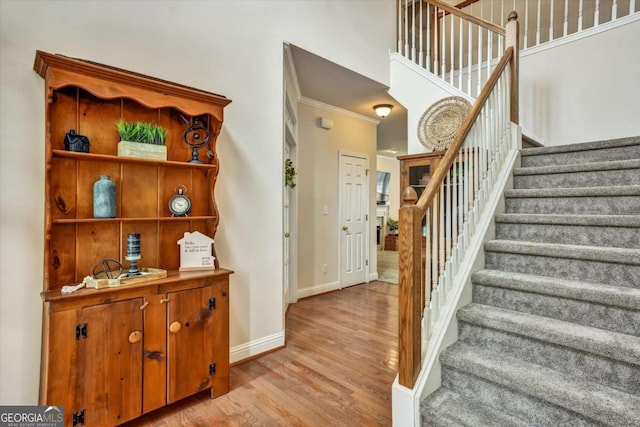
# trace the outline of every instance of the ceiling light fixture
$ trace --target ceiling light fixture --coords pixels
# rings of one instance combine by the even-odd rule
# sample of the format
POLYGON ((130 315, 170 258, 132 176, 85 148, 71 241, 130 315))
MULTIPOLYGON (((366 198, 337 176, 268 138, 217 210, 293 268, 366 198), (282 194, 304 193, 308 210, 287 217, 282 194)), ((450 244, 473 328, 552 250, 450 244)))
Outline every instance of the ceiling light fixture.
POLYGON ((389 104, 378 104, 373 107, 373 108, 375 112, 379 117, 384 118, 389 115, 393 107, 393 105, 389 104))

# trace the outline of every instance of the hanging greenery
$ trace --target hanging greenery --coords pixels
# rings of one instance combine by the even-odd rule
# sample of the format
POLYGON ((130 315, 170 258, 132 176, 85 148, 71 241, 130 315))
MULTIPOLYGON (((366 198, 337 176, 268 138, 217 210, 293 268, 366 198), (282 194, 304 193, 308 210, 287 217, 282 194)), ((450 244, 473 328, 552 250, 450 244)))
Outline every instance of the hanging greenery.
POLYGON ((293 162, 289 159, 288 158, 285 162, 285 185, 291 188, 293 188, 296 186, 295 177, 297 173, 294 166, 293 167, 293 162))

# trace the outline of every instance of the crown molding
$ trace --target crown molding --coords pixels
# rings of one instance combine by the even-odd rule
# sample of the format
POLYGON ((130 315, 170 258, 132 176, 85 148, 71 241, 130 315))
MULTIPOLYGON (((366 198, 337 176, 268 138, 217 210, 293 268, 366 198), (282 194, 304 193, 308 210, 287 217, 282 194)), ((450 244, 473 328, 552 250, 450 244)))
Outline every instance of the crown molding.
POLYGON ((380 124, 380 120, 379 120, 366 116, 344 109, 309 98, 303 96, 299 100, 300 103, 308 106, 320 109, 339 114, 360 120, 369 123, 376 125, 380 124))

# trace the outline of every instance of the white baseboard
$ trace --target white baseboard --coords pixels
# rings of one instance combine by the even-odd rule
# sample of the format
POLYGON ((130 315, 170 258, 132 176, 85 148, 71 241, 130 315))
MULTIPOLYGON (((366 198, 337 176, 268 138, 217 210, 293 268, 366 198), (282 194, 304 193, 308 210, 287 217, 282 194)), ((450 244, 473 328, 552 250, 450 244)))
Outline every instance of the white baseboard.
POLYGON ((232 347, 230 350, 230 363, 235 363, 249 358, 269 351, 281 347, 285 346, 285 333, 283 331, 278 333, 251 341, 247 343, 232 347))
POLYGON ((369 281, 375 281, 379 279, 379 276, 377 272, 373 273, 370 273, 369 277, 369 281))
POLYGON ((309 288, 302 289, 298 289, 297 298, 299 299, 316 295, 340 289, 340 283, 337 281, 331 282, 314 286, 309 288))

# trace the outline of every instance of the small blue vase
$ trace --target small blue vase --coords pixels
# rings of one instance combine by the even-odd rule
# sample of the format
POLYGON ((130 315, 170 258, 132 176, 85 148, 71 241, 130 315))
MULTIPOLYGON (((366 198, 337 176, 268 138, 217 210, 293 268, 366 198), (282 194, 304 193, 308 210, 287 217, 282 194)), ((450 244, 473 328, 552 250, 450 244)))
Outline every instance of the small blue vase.
POLYGON ((93 214, 95 218, 112 218, 116 217, 116 191, 115 184, 108 175, 100 175, 100 179, 95 182, 93 189, 93 214))

